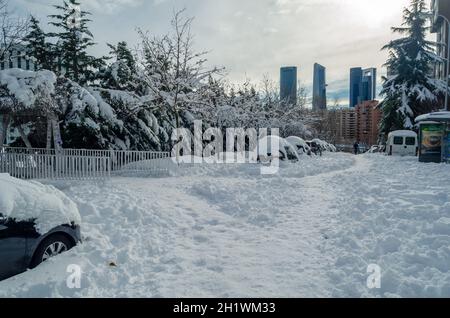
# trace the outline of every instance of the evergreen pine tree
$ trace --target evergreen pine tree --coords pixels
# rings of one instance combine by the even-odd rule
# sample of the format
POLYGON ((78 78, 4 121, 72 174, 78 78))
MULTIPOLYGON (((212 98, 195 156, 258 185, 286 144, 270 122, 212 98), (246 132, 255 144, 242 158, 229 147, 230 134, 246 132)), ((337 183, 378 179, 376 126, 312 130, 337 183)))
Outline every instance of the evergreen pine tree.
POLYGON ((46 35, 41 28, 38 20, 33 16, 31 16, 30 23, 30 31, 24 39, 27 47, 28 53, 32 58, 37 70, 43 70, 41 69, 52 70, 53 68, 53 59, 54 57, 52 53, 51 44, 46 41, 46 35))
POLYGON ((111 50, 110 55, 112 59, 114 59, 113 63, 101 71, 98 76, 102 87, 111 89, 135 91, 136 85, 133 81, 136 74, 136 62, 132 53, 128 47, 126 42, 119 42, 116 46, 108 44, 111 50))
POLYGON ((117 59, 115 60, 117 61, 121 61, 125 63, 130 70, 135 70, 136 64, 135 59, 131 51, 128 47, 127 42, 123 41, 121 41, 115 46, 111 44, 107 44, 111 50, 110 54, 117 59))
POLYGON ((87 49, 95 44, 93 41, 93 35, 89 30, 87 24, 91 21, 87 17, 91 13, 80 10, 80 3, 75 0, 63 1, 63 5, 53 6, 61 12, 58 14, 48 16, 55 20, 49 23, 60 29, 60 33, 52 33, 51 36, 58 38, 58 49, 60 56, 62 69, 66 77, 74 81, 83 85, 94 79, 95 75, 95 70, 102 66, 104 63, 103 59, 96 58, 87 54, 87 49))
POLYGON ((404 37, 392 41, 382 48, 389 51, 389 59, 385 65, 389 70, 389 76, 384 79, 382 94, 384 101, 380 104, 384 114, 381 126, 384 133, 388 134, 392 129, 413 129, 416 116, 439 108, 439 101, 446 89, 443 81, 435 79, 433 75, 433 66, 437 63, 441 63, 442 59, 435 54, 434 49, 437 44, 427 40, 426 35, 429 28, 427 24, 428 14, 426 5, 424 0, 412 0, 410 6, 404 9, 404 21, 402 27, 392 27, 393 32, 404 35, 404 37))

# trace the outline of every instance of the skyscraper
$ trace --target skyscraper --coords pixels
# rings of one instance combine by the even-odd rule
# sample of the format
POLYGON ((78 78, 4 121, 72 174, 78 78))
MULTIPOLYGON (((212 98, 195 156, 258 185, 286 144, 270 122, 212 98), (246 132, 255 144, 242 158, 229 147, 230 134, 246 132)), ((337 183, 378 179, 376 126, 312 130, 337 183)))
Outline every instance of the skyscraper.
POLYGON ((362 102, 367 101, 375 100, 377 95, 376 88, 377 88, 376 83, 377 69, 373 68, 363 69, 359 67, 357 68, 352 68, 350 71, 350 107, 355 107, 362 102))
POLYGON ((282 67, 280 70, 280 98, 283 103, 288 104, 297 104, 297 67, 282 67))
POLYGON ((350 71, 350 95, 349 102, 350 102, 349 106, 353 108, 360 102, 360 97, 362 82, 363 73, 362 68, 358 67, 359 68, 352 68, 350 71))
POLYGON ((376 99, 377 95, 376 78, 377 74, 377 70, 378 69, 374 68, 363 69, 363 84, 362 88, 363 90, 361 94, 362 96, 362 101, 371 101, 376 99))
POLYGON ((326 68, 318 63, 315 63, 314 66, 313 92, 313 110, 317 111, 320 110, 326 110, 327 106, 326 83, 326 68))

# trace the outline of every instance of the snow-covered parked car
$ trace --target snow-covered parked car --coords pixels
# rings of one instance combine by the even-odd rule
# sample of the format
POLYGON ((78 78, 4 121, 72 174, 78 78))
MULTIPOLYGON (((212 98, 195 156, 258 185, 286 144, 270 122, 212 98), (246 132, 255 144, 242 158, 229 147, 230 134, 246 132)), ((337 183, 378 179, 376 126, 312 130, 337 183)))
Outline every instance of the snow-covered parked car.
POLYGON ((375 145, 373 145, 367 152, 367 153, 372 154, 380 152, 379 146, 375 145))
POLYGON ((336 146, 332 144, 328 143, 328 146, 330 150, 330 152, 338 152, 336 146))
POLYGON ((37 182, 29 182, 13 178, 6 174, 0 174, 0 280, 2 280, 36 267, 47 259, 62 253, 72 248, 81 240, 80 229, 81 218, 76 204, 64 194, 52 186, 47 186, 37 182))
POLYGON ((311 141, 315 143, 320 147, 323 152, 337 152, 337 148, 333 145, 323 140, 319 139, 315 139, 311 141))
POLYGON ((329 151, 328 144, 328 143, 320 139, 316 138, 317 139, 313 139, 312 142, 317 144, 320 148, 322 152, 329 151))
POLYGON ((293 136, 289 136, 291 137, 286 138, 286 141, 296 148, 297 152, 299 155, 306 154, 311 155, 311 149, 309 145, 307 144, 305 140, 299 137, 293 136))
POLYGON ((258 161, 263 162, 269 162, 274 159, 277 158, 282 161, 286 161, 290 160, 292 161, 299 160, 299 156, 295 148, 288 142, 283 138, 276 136, 268 136, 259 140, 258 145, 258 161))

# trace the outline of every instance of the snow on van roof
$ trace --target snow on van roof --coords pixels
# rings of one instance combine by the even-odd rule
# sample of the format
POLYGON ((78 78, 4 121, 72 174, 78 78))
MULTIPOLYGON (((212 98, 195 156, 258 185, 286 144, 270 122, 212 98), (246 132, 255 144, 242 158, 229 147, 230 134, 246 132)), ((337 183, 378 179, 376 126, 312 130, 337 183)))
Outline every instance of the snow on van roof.
POLYGON ((449 111, 446 111, 442 112, 438 112, 426 114, 419 116, 416 118, 416 122, 431 121, 450 121, 450 113, 449 111))
POLYGON ((389 134, 389 138, 390 136, 407 137, 417 137, 417 133, 413 131, 409 130, 397 130, 399 131, 394 131, 389 134))
POLYGON ((12 177, 8 174, 0 174, 0 213, 5 217, 13 219, 17 221, 34 221, 36 225, 36 229, 40 234, 44 234, 61 225, 67 225, 73 223, 79 225, 82 221, 76 204, 64 194, 52 186, 48 186, 34 181, 26 181, 17 179, 12 177))

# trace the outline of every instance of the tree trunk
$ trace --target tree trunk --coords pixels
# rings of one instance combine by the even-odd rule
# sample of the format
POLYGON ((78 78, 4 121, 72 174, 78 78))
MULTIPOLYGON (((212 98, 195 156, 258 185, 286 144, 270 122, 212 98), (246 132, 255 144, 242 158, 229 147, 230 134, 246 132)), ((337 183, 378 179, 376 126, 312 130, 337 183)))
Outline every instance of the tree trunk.
POLYGON ((10 121, 10 116, 9 114, 5 114, 1 116, 1 122, 2 126, 0 130, 0 146, 2 146, 5 142, 5 140, 10 121))
POLYGON ((53 137, 55 149, 57 153, 60 153, 62 149, 62 144, 63 144, 61 136, 60 128, 57 116, 56 115, 52 115, 51 119, 53 131, 53 137))
POLYGON ((27 135, 26 135, 22 126, 23 125, 18 125, 18 130, 21 136, 21 137, 25 144, 27 148, 32 148, 32 146, 29 140, 27 135))
POLYGON ((47 134, 46 145, 46 149, 51 149, 52 135, 52 120, 49 115, 49 117, 47 119, 47 134))
MULTIPOLYGON (((176 128, 178 132, 180 127, 180 123, 179 114, 177 109, 175 109, 176 124, 176 128)), ((180 152, 176 151, 176 160, 178 165, 180 165, 180 162, 179 153, 180 152)))

